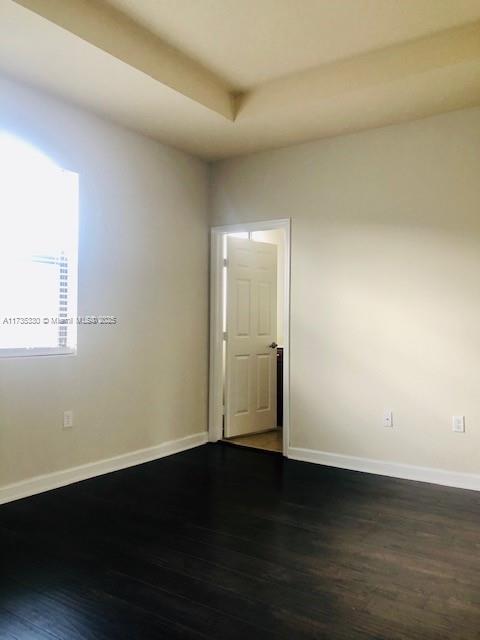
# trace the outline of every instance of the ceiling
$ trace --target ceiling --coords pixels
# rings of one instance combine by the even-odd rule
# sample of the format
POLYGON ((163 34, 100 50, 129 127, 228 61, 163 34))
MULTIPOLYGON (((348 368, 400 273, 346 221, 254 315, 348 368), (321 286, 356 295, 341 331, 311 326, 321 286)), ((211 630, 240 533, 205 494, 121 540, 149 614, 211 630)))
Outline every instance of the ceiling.
POLYGON ((388 46, 480 19, 480 4, 478 0, 106 0, 110 4, 124 12, 143 26, 211 69, 234 87, 245 90, 264 82, 330 62, 388 46))
POLYGON ((141 132, 205 158, 215 159, 364 129, 480 104, 480 0, 61 0, 2 0, 0 7, 0 71, 76 103, 141 132))

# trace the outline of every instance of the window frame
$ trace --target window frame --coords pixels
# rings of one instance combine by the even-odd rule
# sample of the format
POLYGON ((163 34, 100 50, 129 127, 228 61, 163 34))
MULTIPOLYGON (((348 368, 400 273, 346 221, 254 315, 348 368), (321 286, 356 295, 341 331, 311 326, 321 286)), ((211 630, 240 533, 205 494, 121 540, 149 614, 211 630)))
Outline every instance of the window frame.
POLYGON ((40 356, 40 357, 49 356, 73 356, 77 355, 77 348, 61 347, 19 347, 15 348, 0 348, 0 359, 7 358, 18 358, 40 356))
MULTIPOLYGON (((59 269, 58 312, 58 319, 62 318, 67 312, 73 301, 72 315, 78 315, 78 281, 79 259, 80 223, 80 175, 77 171, 57 164, 41 151, 24 140, 7 131, 0 128, 0 133, 16 139, 21 145, 28 146, 46 162, 52 164, 56 171, 74 176, 75 182, 76 207, 73 231, 73 246, 67 254, 67 259, 70 264, 69 270, 66 275, 62 270, 66 267, 62 263, 64 255, 63 251, 57 256, 52 257, 41 254, 31 254, 32 262, 50 262, 57 265, 59 269), (68 277, 68 282, 61 282, 68 277), (68 290, 64 292, 63 287, 68 290)), ((30 346, 0 347, 0 359, 58 356, 76 356, 78 351, 78 326, 74 328, 74 339, 71 344, 62 344, 63 339, 66 343, 68 334, 62 332, 63 323, 58 322, 59 331, 58 336, 59 344, 55 346, 30 346)), ((73 316, 72 321, 68 323, 78 325, 77 319, 73 316)))

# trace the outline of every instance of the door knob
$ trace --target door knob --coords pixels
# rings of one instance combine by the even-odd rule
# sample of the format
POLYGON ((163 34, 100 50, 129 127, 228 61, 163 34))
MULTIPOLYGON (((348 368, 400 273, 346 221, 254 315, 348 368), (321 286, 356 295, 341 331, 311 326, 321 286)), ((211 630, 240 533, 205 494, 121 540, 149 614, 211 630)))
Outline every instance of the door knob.
POLYGON ((269 346, 268 344, 269 348, 270 348, 274 349, 278 347, 278 344, 276 342, 272 342, 269 346))

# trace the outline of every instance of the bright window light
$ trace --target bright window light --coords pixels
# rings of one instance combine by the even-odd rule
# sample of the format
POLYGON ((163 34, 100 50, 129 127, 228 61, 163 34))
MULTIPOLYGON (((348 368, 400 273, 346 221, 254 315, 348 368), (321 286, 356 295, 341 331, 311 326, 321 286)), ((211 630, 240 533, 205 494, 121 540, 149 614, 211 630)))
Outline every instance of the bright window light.
POLYGON ((5 132, 0 131, 0 357, 36 355, 70 354, 76 352, 77 320, 78 187, 78 174, 62 169, 32 146, 5 132))

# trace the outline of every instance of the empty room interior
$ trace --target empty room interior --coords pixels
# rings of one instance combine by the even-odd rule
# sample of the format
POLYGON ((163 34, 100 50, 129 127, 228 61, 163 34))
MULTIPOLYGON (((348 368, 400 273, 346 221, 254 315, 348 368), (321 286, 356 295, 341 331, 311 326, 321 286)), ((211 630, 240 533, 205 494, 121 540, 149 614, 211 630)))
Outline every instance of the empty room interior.
POLYGON ((480 640, 480 0, 0 0, 0 640, 314 639, 329 640, 480 640))

